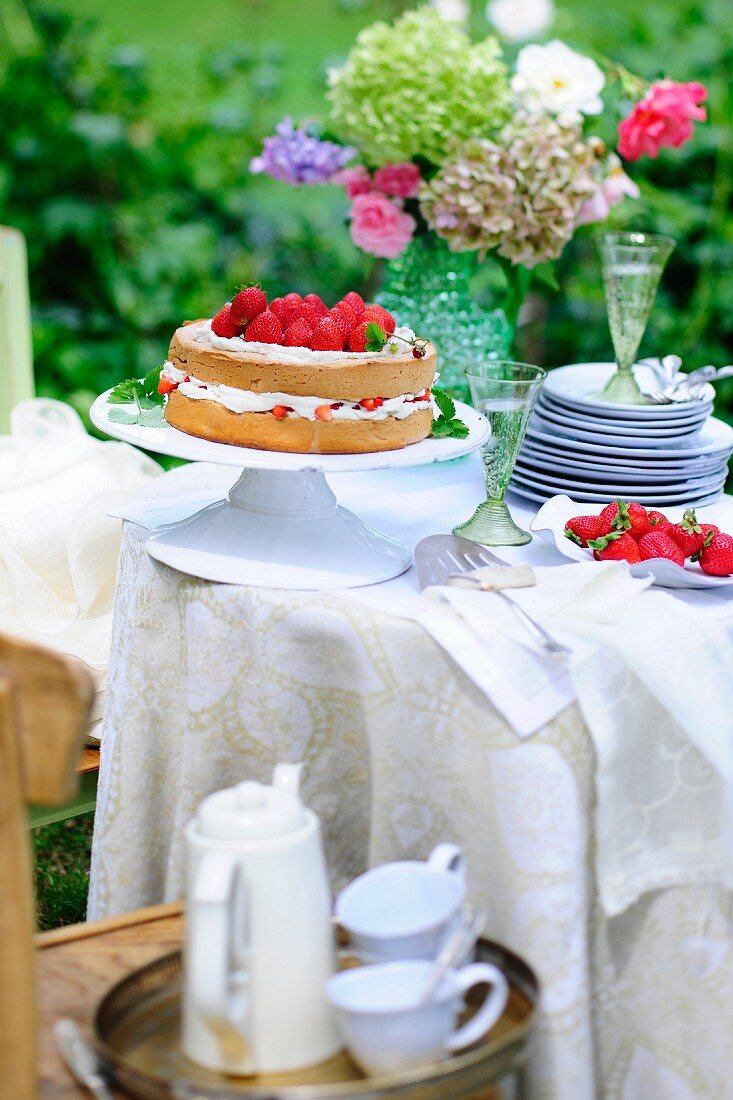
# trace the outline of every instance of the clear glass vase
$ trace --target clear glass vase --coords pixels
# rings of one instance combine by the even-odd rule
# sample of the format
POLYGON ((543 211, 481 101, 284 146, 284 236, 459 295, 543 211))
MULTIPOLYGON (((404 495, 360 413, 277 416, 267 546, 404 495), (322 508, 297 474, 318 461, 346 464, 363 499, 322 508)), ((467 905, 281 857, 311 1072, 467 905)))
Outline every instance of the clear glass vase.
POLYGON ((390 311, 400 324, 409 326, 420 336, 430 339, 438 350, 439 386, 457 399, 471 401, 466 371, 475 359, 507 359, 510 353, 512 331, 505 315, 501 309, 484 310, 471 297, 470 282, 477 261, 475 253, 452 253, 443 241, 431 234, 417 236, 403 254, 388 263, 384 285, 376 300, 390 311))

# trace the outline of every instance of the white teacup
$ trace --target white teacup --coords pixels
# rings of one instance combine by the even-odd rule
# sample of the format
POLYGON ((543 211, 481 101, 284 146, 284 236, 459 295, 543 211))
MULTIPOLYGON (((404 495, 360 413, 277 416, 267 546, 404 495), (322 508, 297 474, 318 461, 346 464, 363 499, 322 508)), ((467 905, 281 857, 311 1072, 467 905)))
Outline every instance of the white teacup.
POLYGON ((424 1005, 420 1002, 434 964, 426 961, 402 961, 344 970, 332 976, 326 986, 327 996, 334 1009, 339 1032, 354 1061, 370 1076, 410 1070, 437 1062, 451 1054, 480 1040, 500 1018, 508 998, 508 984, 502 972, 490 963, 477 962, 458 970, 448 970, 430 999, 424 1005), (490 983, 491 989, 477 1013, 467 1023, 455 1030, 466 992, 479 983, 490 983))
POLYGON ((405 959, 434 959, 454 928, 465 898, 465 862, 460 848, 451 844, 441 844, 434 849, 426 861, 403 861, 384 864, 374 868, 355 879, 339 895, 336 902, 336 915, 339 922, 349 933, 352 949, 363 961, 376 963, 405 959))

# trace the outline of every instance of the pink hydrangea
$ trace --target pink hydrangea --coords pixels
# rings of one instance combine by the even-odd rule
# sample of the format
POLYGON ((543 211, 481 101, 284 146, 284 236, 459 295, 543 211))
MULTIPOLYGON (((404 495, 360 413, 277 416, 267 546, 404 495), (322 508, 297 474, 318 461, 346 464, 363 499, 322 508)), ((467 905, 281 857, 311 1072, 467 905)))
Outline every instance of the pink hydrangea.
POLYGON ((416 226, 415 219, 380 192, 373 191, 357 195, 352 203, 350 228, 352 240, 356 246, 368 253, 382 258, 393 259, 400 255, 410 241, 416 226))
POLYGON ((663 80, 653 84, 644 99, 636 105, 630 115, 619 125, 619 153, 628 160, 637 160, 644 154, 656 159, 662 147, 678 147, 692 137, 692 122, 706 120, 706 110, 698 105, 707 98, 707 92, 703 85, 695 82, 681 84, 668 80, 663 80))
POLYGON ((579 211, 576 224, 581 225, 597 223, 605 221, 613 207, 619 204, 624 197, 640 198, 639 186, 626 174, 618 163, 601 182, 593 196, 585 202, 579 211))
POLYGON ((417 196, 422 181, 418 167, 412 162, 386 165, 375 171, 373 183, 375 189, 383 192, 388 195, 403 198, 412 198, 417 196))
POLYGON ((351 167, 345 168, 338 172, 331 178, 331 182, 344 186, 349 198, 353 199, 358 195, 366 193, 372 190, 373 186, 369 171, 364 165, 358 165, 351 167))

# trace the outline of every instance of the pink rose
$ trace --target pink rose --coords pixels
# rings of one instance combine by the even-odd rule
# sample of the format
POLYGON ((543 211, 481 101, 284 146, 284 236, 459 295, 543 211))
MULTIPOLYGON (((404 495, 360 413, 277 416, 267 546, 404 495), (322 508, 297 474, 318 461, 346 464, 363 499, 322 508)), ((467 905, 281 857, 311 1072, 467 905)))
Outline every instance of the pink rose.
POLYGON ((373 186, 369 172, 365 166, 358 165, 340 170, 332 176, 330 182, 344 186, 349 198, 353 199, 358 195, 371 191, 373 186))
POLYGON ((417 196, 421 182, 421 177, 418 167, 410 161, 403 164, 387 165, 380 168, 375 172, 373 184, 376 189, 388 195, 403 198, 411 198, 417 196))
POLYGON ((653 84, 646 96, 620 124, 618 149, 621 155, 629 160, 637 160, 644 154, 656 159, 662 147, 678 147, 692 137, 692 122, 706 120, 706 110, 698 105, 707 98, 707 90, 697 82, 681 84, 666 79, 653 84))
POLYGON ((402 252, 410 241, 416 226, 415 219, 380 192, 373 191, 357 195, 352 204, 350 229, 352 239, 355 245, 366 252, 382 258, 394 259, 402 252))

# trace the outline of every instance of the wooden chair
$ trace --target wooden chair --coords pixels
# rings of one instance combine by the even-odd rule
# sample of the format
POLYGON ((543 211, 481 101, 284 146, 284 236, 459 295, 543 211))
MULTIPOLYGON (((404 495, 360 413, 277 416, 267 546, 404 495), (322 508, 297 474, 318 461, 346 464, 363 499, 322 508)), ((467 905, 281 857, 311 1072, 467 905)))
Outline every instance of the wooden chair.
POLYGON ((8 434, 10 427, 10 412, 19 401, 35 396, 26 249, 24 237, 17 229, 0 226, 0 391, 3 395, 0 405, 0 434, 8 434))
POLYGON ((76 781, 76 771, 94 692, 93 679, 80 662, 34 645, 0 636, 0 975, 0 1100, 32 1100, 37 1094, 35 971, 32 941, 34 926, 32 876, 25 803, 60 805, 71 797, 76 781))
MULTIPOLYGON (((9 433, 11 413, 16 404, 35 395, 30 304, 28 281, 26 244, 23 234, 15 228, 0 226, 0 395, 0 435, 9 433)), ((69 805, 49 807, 41 805, 32 810, 28 820, 30 827, 37 827, 94 811, 96 797, 96 783, 99 766, 99 750, 90 748, 85 753, 78 767, 81 780, 76 797, 69 805)))

